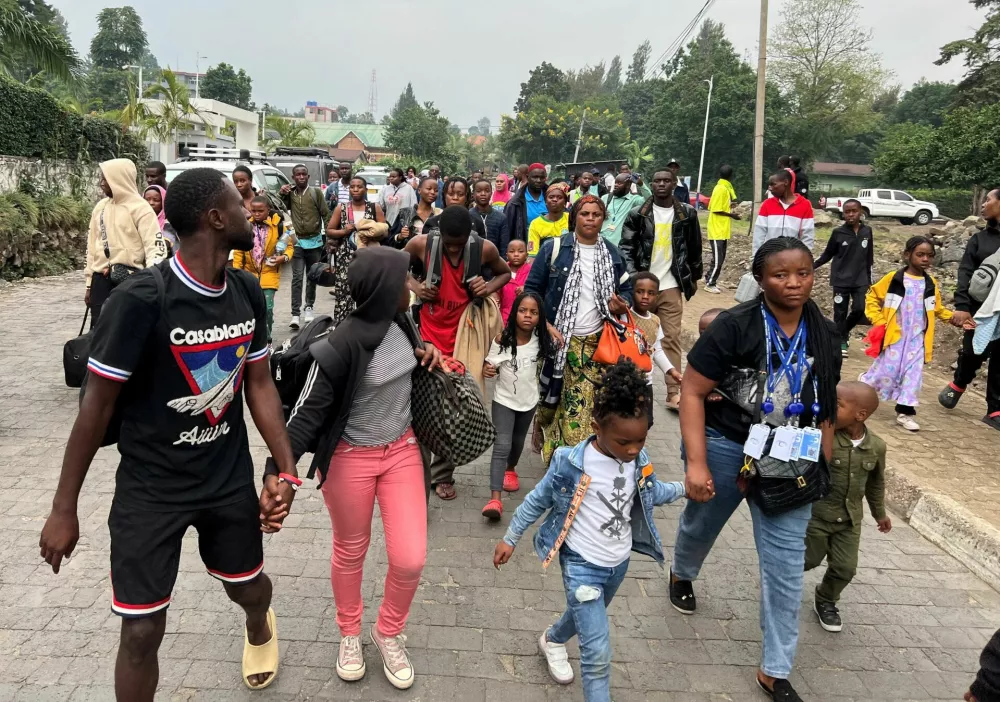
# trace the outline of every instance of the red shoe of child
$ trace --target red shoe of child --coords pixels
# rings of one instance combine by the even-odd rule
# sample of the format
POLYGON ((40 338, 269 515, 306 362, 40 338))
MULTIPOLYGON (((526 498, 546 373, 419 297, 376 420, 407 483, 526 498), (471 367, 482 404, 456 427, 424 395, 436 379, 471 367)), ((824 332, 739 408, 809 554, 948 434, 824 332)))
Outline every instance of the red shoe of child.
POLYGON ((491 499, 485 506, 482 511, 483 516, 492 521, 497 521, 502 517, 503 509, 501 501, 496 499, 491 499))
POLYGON ((504 475, 502 488, 505 492, 515 492, 519 490, 519 480, 517 472, 514 470, 507 470, 504 475))

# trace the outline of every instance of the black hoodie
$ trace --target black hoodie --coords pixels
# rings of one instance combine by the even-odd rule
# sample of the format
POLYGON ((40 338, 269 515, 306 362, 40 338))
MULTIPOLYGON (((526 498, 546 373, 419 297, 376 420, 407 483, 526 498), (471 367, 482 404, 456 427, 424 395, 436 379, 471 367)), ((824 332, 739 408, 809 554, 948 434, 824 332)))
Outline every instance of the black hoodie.
POLYGON ((982 303, 973 300, 969 295, 969 285, 972 275, 985 259, 997 251, 1000 246, 1000 230, 995 222, 990 221, 986 229, 978 231, 970 237, 964 254, 959 266, 957 276, 957 285, 954 297, 955 310, 975 314, 978 310, 982 303))
POLYGON ((872 270, 874 262, 872 228, 862 223, 857 233, 849 225, 844 224, 833 230, 825 250, 815 263, 815 269, 832 260, 832 267, 830 275, 830 284, 835 291, 865 288, 872 286, 872 270))

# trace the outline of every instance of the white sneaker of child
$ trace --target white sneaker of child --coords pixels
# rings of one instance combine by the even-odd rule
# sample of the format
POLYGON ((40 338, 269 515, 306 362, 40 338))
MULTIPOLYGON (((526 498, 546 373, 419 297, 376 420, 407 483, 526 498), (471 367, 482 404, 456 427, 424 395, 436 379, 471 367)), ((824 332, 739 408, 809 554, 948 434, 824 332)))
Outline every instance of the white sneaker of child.
POLYGON ((568 685, 574 681, 574 672, 568 661, 568 654, 564 644, 559 644, 547 641, 547 631, 542 633, 538 643, 540 651, 547 661, 549 673, 553 680, 562 685, 568 685))
POLYGON ((896 421, 904 428, 912 432, 916 432, 920 430, 920 426, 916 421, 912 415, 898 414, 896 421))

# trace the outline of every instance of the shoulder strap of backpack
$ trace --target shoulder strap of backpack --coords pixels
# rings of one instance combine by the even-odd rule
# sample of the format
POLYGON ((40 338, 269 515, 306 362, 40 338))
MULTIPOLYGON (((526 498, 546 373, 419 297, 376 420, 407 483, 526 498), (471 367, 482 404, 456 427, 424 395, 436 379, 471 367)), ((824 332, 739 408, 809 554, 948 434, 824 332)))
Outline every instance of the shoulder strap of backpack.
POLYGON ((442 261, 441 238, 440 233, 435 230, 427 234, 427 238, 425 244, 425 278, 432 286, 439 286, 441 282, 442 272, 442 261))
POLYGON ((161 271, 158 265, 150 266, 151 274, 152 274, 157 291, 158 309, 161 315, 165 305, 165 282, 161 271))
POLYGON ((481 275, 482 265, 483 239, 474 232, 471 232, 465 248, 464 257, 464 281, 467 282, 481 275))
POLYGON ((310 354, 320 367, 330 380, 334 380, 337 372, 337 355, 329 341, 329 336, 327 336, 310 344, 309 349, 310 354))

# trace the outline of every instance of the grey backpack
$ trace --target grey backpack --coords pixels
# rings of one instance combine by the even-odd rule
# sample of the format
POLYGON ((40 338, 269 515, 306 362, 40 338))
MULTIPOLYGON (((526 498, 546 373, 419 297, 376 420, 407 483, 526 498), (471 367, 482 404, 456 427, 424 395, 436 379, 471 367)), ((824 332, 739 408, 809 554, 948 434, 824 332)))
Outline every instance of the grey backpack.
POLYGON ((969 287, 969 293, 970 297, 978 302, 985 301, 990 292, 997 277, 1000 266, 1000 249, 997 252, 986 258, 973 274, 970 280, 969 287))

